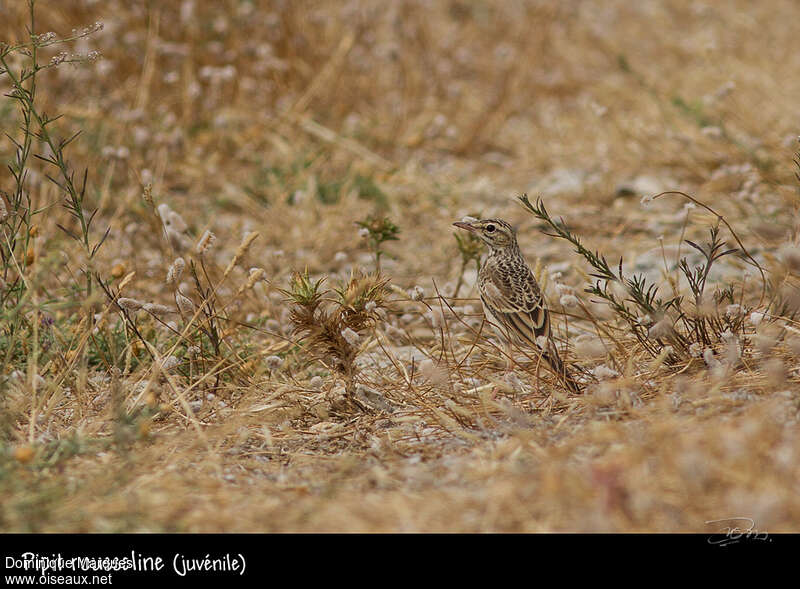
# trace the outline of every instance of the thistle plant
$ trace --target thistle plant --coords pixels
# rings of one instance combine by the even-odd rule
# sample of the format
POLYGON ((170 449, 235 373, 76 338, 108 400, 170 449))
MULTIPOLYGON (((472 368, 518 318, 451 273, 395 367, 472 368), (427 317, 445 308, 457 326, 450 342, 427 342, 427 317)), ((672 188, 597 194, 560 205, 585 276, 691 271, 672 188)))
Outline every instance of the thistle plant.
POLYGON ((387 241, 398 240, 399 228, 387 217, 382 218, 378 217, 368 216, 367 219, 355 222, 361 228, 359 232, 362 236, 367 239, 370 249, 375 257, 376 270, 377 274, 381 272, 380 259, 384 252, 381 248, 382 244, 387 241))
POLYGON ((323 288, 324 278, 313 280, 306 269, 303 273, 295 272, 290 280, 289 288, 283 291, 291 305, 290 318, 304 350, 337 373, 345 381, 345 394, 348 401, 363 410, 368 408, 355 396, 359 371, 356 361, 366 342, 365 333, 379 321, 378 309, 385 306, 388 279, 377 273, 369 274, 354 273, 346 283, 333 290, 323 288))

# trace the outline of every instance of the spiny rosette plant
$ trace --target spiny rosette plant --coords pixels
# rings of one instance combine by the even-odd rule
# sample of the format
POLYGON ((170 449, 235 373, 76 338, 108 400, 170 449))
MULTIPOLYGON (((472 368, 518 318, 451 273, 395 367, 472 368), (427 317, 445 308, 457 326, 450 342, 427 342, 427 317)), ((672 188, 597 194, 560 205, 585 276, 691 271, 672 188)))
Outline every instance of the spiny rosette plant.
POLYGON ((282 290, 291 306, 290 321, 304 351, 336 372, 345 381, 345 394, 348 401, 362 410, 369 408, 356 394, 356 388, 359 371, 356 360, 369 341, 369 331, 381 319, 386 303, 388 279, 378 273, 368 274, 353 272, 347 282, 332 290, 323 288, 326 278, 312 279, 306 269, 303 273, 295 272, 291 277, 288 289, 282 290))

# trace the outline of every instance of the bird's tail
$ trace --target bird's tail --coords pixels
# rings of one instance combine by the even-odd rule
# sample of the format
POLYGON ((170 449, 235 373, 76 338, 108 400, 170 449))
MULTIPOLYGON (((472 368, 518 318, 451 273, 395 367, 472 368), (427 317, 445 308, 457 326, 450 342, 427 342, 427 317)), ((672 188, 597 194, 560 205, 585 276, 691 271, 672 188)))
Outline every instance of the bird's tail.
POLYGON ((567 367, 561 359, 554 343, 550 340, 547 350, 543 351, 542 358, 547 362, 554 373, 560 378, 563 383, 571 392, 576 393, 583 392, 580 386, 576 381, 567 367))

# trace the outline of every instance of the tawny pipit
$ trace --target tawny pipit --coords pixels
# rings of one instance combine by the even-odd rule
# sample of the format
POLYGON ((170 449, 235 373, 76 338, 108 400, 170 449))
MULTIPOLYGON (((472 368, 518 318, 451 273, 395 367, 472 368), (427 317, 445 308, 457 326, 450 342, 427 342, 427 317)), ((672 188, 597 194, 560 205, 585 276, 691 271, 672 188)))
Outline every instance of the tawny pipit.
POLYGON ((551 335, 550 318, 542 292, 520 251, 513 228, 505 221, 494 219, 477 221, 453 223, 457 227, 473 232, 489 246, 490 253, 480 269, 478 286, 485 316, 500 338, 509 344, 532 348, 538 352, 547 365, 572 392, 579 392, 580 388, 567 370, 559 355, 551 335))

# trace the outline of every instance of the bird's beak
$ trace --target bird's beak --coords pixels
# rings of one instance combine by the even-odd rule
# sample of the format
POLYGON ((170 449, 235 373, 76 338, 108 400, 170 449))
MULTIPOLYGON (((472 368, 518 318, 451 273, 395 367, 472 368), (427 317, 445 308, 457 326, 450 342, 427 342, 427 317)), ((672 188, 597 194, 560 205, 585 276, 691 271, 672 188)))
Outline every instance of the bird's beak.
POLYGON ((474 226, 468 223, 462 222, 456 222, 452 224, 459 228, 467 230, 471 232, 476 232, 477 230, 474 226))

